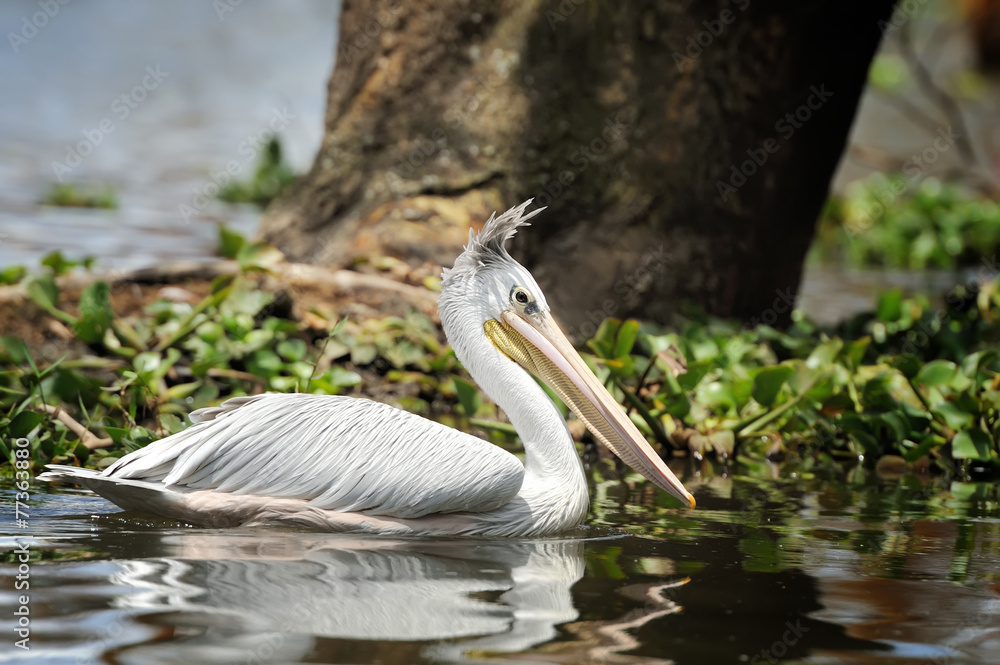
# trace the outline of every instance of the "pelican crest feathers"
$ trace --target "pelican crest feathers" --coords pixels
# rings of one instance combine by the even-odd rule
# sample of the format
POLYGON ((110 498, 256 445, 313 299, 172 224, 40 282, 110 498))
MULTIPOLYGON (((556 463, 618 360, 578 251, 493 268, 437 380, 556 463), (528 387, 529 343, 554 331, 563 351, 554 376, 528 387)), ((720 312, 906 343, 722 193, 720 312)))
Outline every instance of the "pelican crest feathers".
POLYGON ((513 237, 520 226, 530 226, 529 220, 542 211, 544 207, 528 212, 524 212, 534 199, 529 199, 519 205, 511 208, 499 216, 494 212, 478 234, 470 229, 469 240, 462 253, 456 260, 452 269, 444 269, 443 278, 449 280, 462 273, 474 274, 478 268, 500 261, 512 260, 505 247, 506 241, 513 237))

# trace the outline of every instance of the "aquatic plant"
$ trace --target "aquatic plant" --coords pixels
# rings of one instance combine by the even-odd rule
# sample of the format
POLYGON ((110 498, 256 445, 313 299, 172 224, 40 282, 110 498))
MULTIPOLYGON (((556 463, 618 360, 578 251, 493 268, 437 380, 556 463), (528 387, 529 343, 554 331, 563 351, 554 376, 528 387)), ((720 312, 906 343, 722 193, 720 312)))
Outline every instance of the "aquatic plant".
MULTIPOLYGON (((608 318, 588 343, 587 359, 628 410, 635 423, 665 452, 748 462, 786 458, 808 467, 844 460, 943 471, 958 477, 997 472, 1000 418, 1000 279, 983 280, 951 292, 945 310, 935 310, 924 297, 904 299, 898 290, 882 294, 876 309, 832 329, 819 328, 798 314, 790 330, 743 326, 692 311, 667 328, 608 318)), ((271 390, 368 395, 461 427, 480 429, 501 445, 515 445, 512 429, 469 381, 434 323, 421 313, 351 321, 317 311, 295 314, 286 295, 262 288, 281 253, 222 229, 222 252, 239 263, 240 271, 215 278, 198 297, 155 299, 128 316, 114 311, 112 294, 120 285, 97 280, 82 290, 74 303, 68 304, 56 278, 74 267, 60 255, 47 256, 42 271, 24 275, 20 283, 63 341, 43 354, 15 335, 0 336, 0 454, 9 461, 11 440, 29 438, 34 464, 74 461, 99 468, 154 439, 185 428, 184 414, 228 397, 271 390)))

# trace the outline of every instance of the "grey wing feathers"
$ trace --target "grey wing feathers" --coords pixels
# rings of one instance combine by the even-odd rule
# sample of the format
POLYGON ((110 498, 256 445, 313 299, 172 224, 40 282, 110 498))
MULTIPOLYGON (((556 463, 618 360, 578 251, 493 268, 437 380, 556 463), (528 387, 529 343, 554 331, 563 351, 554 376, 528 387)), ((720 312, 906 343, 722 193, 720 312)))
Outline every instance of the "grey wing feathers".
POLYGON ((464 511, 481 512, 495 509, 510 501, 519 491, 525 470, 516 457, 487 442, 385 404, 355 398, 296 394, 272 394, 230 400, 219 407, 198 410, 191 415, 196 425, 127 456, 105 471, 105 476, 159 482, 173 487, 265 496, 304 499, 317 508, 408 518, 434 513, 464 511))

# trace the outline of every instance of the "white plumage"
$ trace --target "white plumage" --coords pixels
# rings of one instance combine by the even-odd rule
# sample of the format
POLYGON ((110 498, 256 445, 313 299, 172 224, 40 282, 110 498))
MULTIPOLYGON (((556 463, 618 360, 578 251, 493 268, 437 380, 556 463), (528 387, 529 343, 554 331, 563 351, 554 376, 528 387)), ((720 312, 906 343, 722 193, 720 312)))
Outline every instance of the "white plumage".
POLYGON ((508 255, 502 244, 536 212, 524 214, 529 201, 489 221, 445 275, 440 302, 441 323, 458 357, 484 390, 505 410, 524 442, 525 462, 485 441, 387 405, 357 398, 295 394, 271 394, 231 399, 220 406, 192 412, 193 426, 126 456, 102 472, 52 464, 41 479, 77 482, 127 509, 213 526, 250 525, 284 522, 325 530, 405 535, 546 535, 577 526, 586 515, 589 501, 584 473, 566 424, 555 405, 521 365, 537 373, 558 392, 599 438, 655 483, 693 506, 693 499, 652 450, 551 321, 543 295, 529 273, 508 255))

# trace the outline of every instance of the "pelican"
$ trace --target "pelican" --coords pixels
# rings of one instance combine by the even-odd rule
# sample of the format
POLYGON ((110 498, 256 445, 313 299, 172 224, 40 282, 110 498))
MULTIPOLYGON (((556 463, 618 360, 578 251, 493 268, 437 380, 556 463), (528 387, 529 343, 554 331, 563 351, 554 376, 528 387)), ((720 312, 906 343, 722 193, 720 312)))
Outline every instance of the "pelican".
POLYGON ((589 497, 584 470, 566 423, 559 410, 530 374, 545 382, 603 444, 656 485, 694 509, 696 501, 648 443, 559 329, 533 276, 510 256, 504 244, 541 209, 526 213, 530 199, 499 216, 494 213, 477 236, 470 230, 469 241, 452 268, 444 271, 439 304, 440 320, 457 357, 482 389, 504 410, 523 442, 525 462, 487 441, 385 404, 354 397, 301 394, 269 394, 239 397, 190 413, 193 426, 129 454, 102 472, 53 464, 41 480, 75 482, 107 498, 121 508, 216 527, 281 523, 328 531, 405 536, 425 535, 511 537, 551 535, 577 527, 588 513, 589 497))

